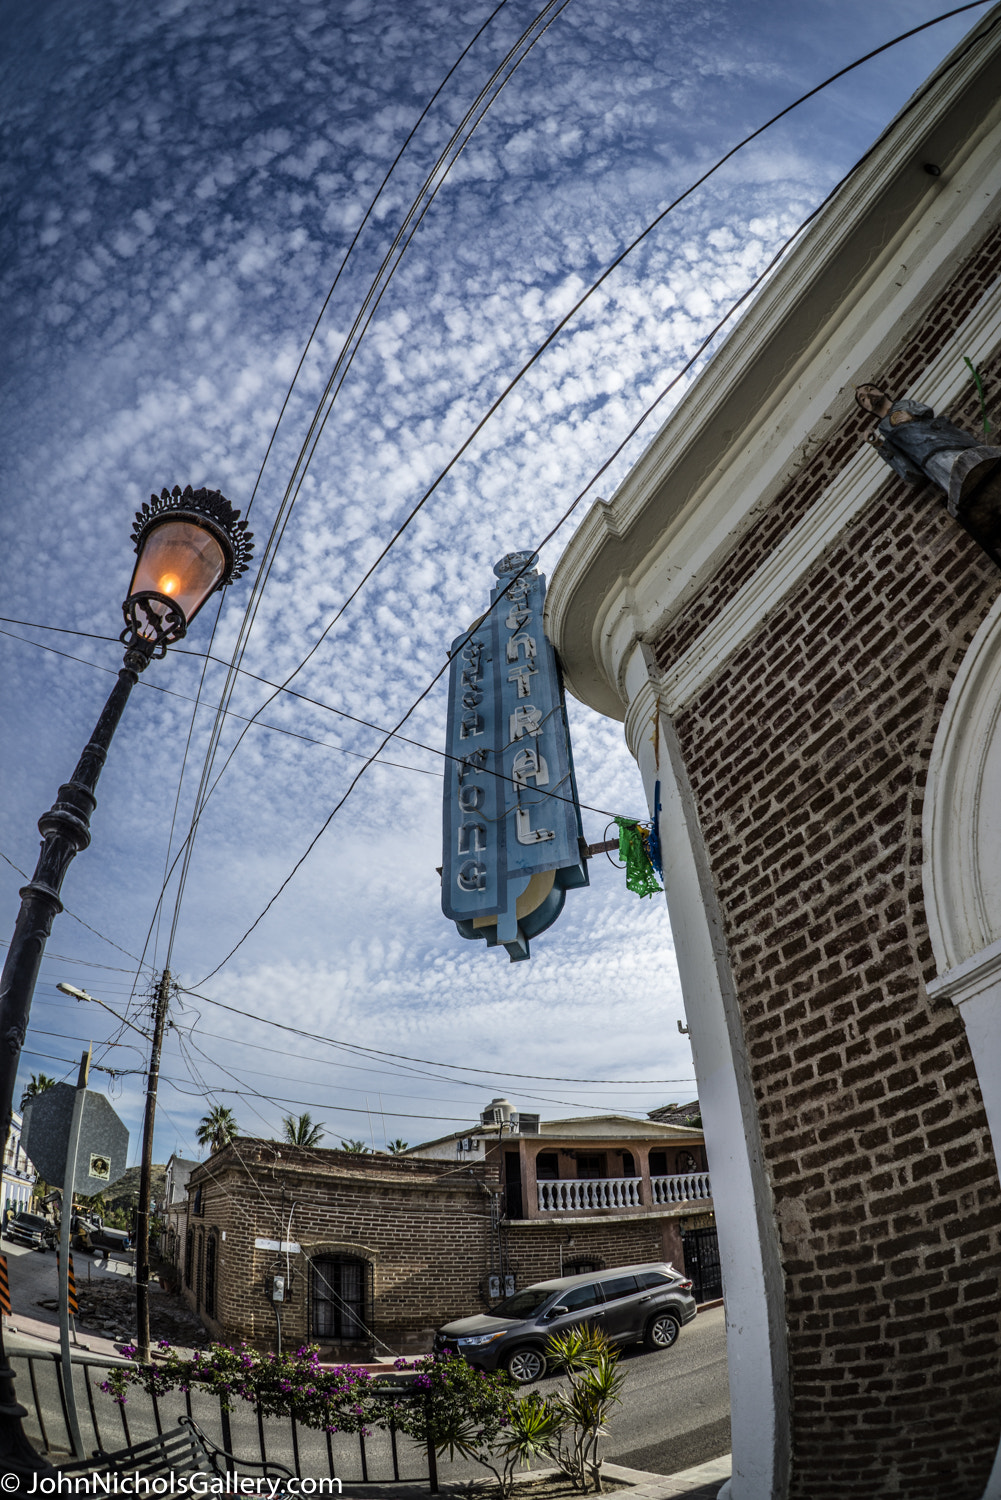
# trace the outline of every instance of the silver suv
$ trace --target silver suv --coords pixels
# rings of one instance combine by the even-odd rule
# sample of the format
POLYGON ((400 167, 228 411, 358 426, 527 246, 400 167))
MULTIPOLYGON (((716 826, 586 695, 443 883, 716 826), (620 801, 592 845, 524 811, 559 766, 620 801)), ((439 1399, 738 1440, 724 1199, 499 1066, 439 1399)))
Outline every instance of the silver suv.
POLYGON ((643 1341, 650 1349, 667 1349, 675 1343, 682 1326, 695 1318, 697 1310, 690 1281, 683 1278, 670 1263, 661 1262, 621 1267, 540 1282, 517 1292, 489 1312, 449 1322, 435 1334, 434 1353, 456 1352, 474 1367, 486 1370, 506 1369, 520 1385, 538 1380, 546 1373, 545 1345, 550 1336, 584 1324, 602 1329, 612 1343, 617 1345, 643 1341))

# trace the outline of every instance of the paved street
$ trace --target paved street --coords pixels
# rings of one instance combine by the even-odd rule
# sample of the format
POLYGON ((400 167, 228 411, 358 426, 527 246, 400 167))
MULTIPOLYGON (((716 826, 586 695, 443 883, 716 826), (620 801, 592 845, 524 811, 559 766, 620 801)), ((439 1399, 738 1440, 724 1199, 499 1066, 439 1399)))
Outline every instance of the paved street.
POLYGON ((666 1475, 730 1452, 729 1394, 723 1307, 702 1313, 687 1326, 673 1349, 650 1353, 641 1349, 623 1350, 622 1363, 628 1374, 625 1398, 612 1419, 605 1452, 615 1463, 666 1475))
MULTIPOLYGON (((622 1351, 622 1363, 627 1375, 624 1399, 612 1417, 605 1452, 610 1461, 635 1469, 669 1475, 730 1452, 729 1398, 723 1309, 719 1307, 699 1314, 694 1322, 686 1327, 673 1350, 651 1352, 635 1347, 622 1351)), ((14 1311, 9 1323, 16 1329, 21 1319, 49 1325, 37 1331, 58 1341, 58 1315, 37 1306, 38 1297, 49 1299, 56 1296, 56 1256, 5 1243, 14 1311)), ((130 1261, 112 1260, 110 1267, 88 1255, 75 1256, 75 1268, 81 1287, 89 1277, 126 1276, 132 1271, 130 1261)), ((473 1466, 454 1465, 453 1477, 473 1477, 477 1472, 473 1466)), ((111 1349, 107 1340, 83 1337, 83 1346, 111 1349)), ((240 1428, 250 1423, 249 1413, 237 1413, 233 1426, 240 1428)), ((253 1447, 254 1435, 248 1427, 244 1446, 253 1447)), ((23 1342, 15 1337, 13 1345, 19 1348, 23 1342)), ((544 1390, 556 1382, 545 1381, 544 1390)))
MULTIPOLYGON (((40 1252, 4 1239, 1 1248, 7 1258, 12 1310, 8 1326, 17 1331, 27 1320, 47 1326, 39 1333, 58 1343, 58 1314, 56 1310, 39 1306, 39 1299, 50 1301, 57 1298, 57 1259, 54 1252, 40 1252)), ((83 1291, 89 1280, 112 1278, 120 1281, 132 1277, 132 1256, 106 1257, 77 1252, 73 1258, 78 1291, 83 1291)), ((83 1348, 94 1342, 83 1335, 80 1342, 83 1348)))

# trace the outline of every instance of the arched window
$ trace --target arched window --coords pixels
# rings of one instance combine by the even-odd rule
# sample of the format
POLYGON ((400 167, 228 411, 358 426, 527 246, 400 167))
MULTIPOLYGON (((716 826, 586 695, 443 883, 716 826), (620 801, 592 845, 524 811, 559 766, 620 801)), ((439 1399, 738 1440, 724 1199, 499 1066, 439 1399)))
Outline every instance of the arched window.
POLYGON ((204 1294, 203 1298, 205 1314, 214 1318, 216 1310, 216 1275, 218 1244, 218 1232, 213 1228, 209 1233, 205 1252, 204 1294))
POLYGON ((205 1234, 203 1229, 198 1231, 195 1279, 196 1305, 200 1306, 202 1302, 204 1281, 204 1268, 205 1234))
POLYGON ((193 1256, 194 1234, 193 1229, 189 1228, 186 1235, 185 1247, 184 1270, 184 1283, 187 1288, 192 1288, 192 1282, 193 1256))
POLYGON ((563 1258, 561 1275, 571 1276, 605 1269, 605 1261, 599 1257, 589 1257, 585 1256, 572 1259, 563 1258))
POLYGON ((359 1340, 365 1337, 365 1303, 367 1263, 357 1258, 335 1255, 317 1257, 312 1261, 310 1273, 311 1310, 310 1319, 310 1334, 317 1338, 339 1340, 359 1340))

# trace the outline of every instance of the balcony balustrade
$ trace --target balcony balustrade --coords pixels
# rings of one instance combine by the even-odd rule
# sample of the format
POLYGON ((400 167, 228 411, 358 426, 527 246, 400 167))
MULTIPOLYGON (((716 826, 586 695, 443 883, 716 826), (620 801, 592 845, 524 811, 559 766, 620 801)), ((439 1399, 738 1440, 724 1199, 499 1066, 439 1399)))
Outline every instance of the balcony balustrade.
POLYGON ((642 1207, 640 1178, 633 1177, 613 1179, 575 1179, 537 1182, 539 1212, 580 1212, 590 1210, 642 1207))
MULTIPOLYGON (((582 1212, 598 1210, 643 1208, 642 1181, 638 1176, 632 1178, 548 1180, 537 1182, 538 1212, 582 1212)), ((690 1173, 678 1175, 653 1177, 651 1181, 653 1205, 668 1205, 712 1197, 708 1173, 690 1173)))
POLYGON ((712 1197, 709 1173, 689 1173, 686 1174, 652 1177, 651 1182, 654 1205, 672 1204, 701 1199, 708 1199, 712 1197))

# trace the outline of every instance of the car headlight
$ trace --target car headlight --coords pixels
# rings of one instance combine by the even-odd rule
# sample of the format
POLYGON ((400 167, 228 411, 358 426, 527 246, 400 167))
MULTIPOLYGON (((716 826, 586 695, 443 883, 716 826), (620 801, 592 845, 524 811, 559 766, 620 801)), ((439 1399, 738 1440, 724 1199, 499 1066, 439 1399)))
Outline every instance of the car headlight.
POLYGON ((461 1347, 470 1347, 481 1346, 493 1341, 502 1336, 503 1330, 498 1332, 474 1336, 461 1337, 456 1340, 457 1345, 461 1347))

